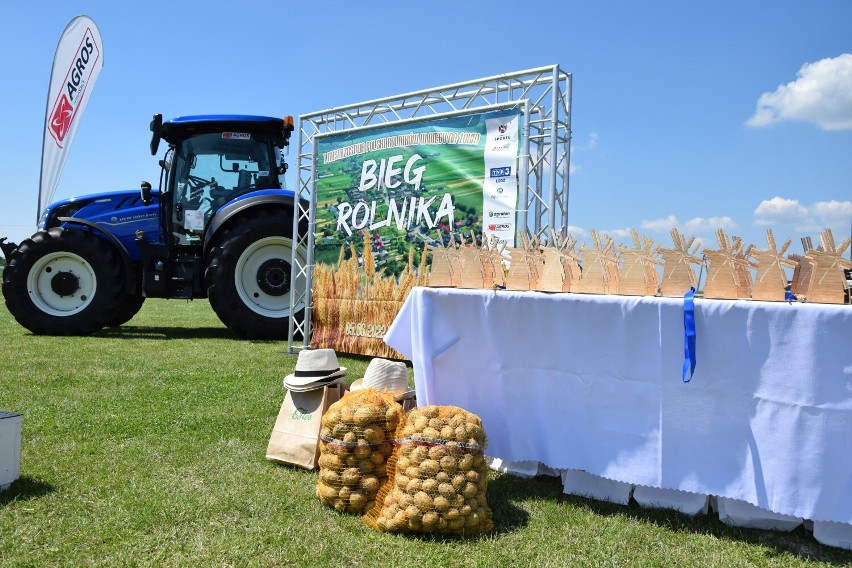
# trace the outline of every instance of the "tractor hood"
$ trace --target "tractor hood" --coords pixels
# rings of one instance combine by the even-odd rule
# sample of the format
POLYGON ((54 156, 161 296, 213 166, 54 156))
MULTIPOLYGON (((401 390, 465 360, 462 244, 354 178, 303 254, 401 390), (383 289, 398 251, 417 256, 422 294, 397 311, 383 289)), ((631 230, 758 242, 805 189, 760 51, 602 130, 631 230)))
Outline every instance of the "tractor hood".
MULTIPOLYGON (((60 224, 58 217, 78 217, 93 221, 102 221, 104 216, 110 217, 124 210, 138 207, 140 200, 140 190, 117 190, 119 191, 78 196, 57 201, 48 205, 41 213, 38 224, 38 229, 43 230, 60 224)), ((153 190, 152 195, 158 194, 159 190, 153 190)))

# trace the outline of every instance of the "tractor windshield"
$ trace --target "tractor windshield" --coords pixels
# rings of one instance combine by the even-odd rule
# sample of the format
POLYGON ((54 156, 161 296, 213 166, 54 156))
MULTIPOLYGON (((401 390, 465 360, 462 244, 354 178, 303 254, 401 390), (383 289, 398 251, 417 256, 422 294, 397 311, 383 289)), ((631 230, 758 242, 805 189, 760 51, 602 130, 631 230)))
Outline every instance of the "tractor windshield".
POLYGON ((177 147, 174 166, 172 170, 173 197, 172 219, 173 233, 182 244, 197 242, 214 212, 225 203, 244 193, 258 189, 279 187, 276 163, 272 161, 274 148, 271 141, 262 135, 238 132, 216 132, 195 135, 180 142, 177 147))

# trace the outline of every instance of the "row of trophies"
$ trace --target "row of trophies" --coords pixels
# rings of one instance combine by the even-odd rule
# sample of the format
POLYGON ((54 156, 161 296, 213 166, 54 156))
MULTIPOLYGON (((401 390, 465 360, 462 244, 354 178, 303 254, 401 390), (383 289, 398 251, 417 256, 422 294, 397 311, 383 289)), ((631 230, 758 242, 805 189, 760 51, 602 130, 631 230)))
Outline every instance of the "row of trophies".
POLYGON ((427 246, 433 257, 428 286, 588 293, 603 294, 681 296, 700 283, 694 265, 708 270, 703 292, 703 298, 782 301, 791 299, 788 290, 800 301, 842 304, 849 300, 848 283, 844 270, 852 269, 852 261, 841 258, 852 238, 836 247, 830 228, 821 233, 821 246, 814 248, 810 236, 802 239, 804 255, 785 255, 792 241, 788 239, 779 251, 771 229, 767 230, 768 249, 759 249, 753 245, 745 246, 740 237, 729 238, 722 229, 716 231, 719 249, 701 248, 694 236, 687 239, 673 227, 671 231, 673 248, 666 248, 632 229, 633 248, 615 242, 605 234, 603 241, 597 231, 591 230, 593 246, 579 245, 571 235, 561 235, 551 232, 550 242, 542 243, 519 233, 517 247, 498 246, 496 239, 478 245, 474 234, 472 244, 466 243, 463 236, 453 237, 446 246, 427 246), (794 271, 790 282, 784 268, 794 271), (662 280, 659 275, 658 266, 662 268, 662 280))

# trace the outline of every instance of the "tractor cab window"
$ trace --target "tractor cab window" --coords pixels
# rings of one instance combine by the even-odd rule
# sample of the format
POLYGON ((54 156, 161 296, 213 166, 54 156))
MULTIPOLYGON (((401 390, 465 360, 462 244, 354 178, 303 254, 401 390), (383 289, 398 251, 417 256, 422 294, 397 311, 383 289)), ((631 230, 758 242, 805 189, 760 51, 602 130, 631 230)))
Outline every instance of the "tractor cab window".
POLYGON ((198 241, 212 216, 221 206, 242 194, 259 189, 279 187, 277 168, 271 153, 272 146, 264 137, 253 134, 234 132, 216 132, 196 135, 181 142, 176 149, 176 159, 172 171, 174 187, 174 198, 172 212, 172 229, 178 243, 186 244, 198 241))

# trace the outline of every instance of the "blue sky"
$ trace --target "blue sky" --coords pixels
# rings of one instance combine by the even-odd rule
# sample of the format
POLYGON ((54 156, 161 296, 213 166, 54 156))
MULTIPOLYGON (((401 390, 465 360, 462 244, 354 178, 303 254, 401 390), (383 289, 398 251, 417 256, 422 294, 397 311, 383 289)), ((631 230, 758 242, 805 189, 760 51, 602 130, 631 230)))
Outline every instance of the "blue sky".
POLYGON ((766 249, 765 230, 771 227, 780 246, 788 236, 794 240, 789 253, 801 253, 800 237, 811 236, 816 244, 823 228, 832 228, 837 244, 850 236, 852 204, 852 2, 841 0, 753 2, 732 1, 578 2, 568 0, 530 4, 503 1, 363 2, 295 2, 247 0, 237 3, 64 1, 14 2, 4 5, 0 28, 0 45, 5 135, 0 142, 3 170, 0 180, 0 235, 19 242, 35 230, 43 123, 50 67, 59 36, 71 17, 86 13, 99 25, 104 45, 104 64, 58 185, 55 198, 138 187, 141 180, 158 181, 157 157, 150 156, 148 124, 153 114, 245 113, 276 116, 300 114, 461 81, 556 64, 573 75, 572 158, 569 222, 581 242, 592 228, 629 244, 629 227, 669 247, 672 226, 716 249, 716 228, 766 249))

